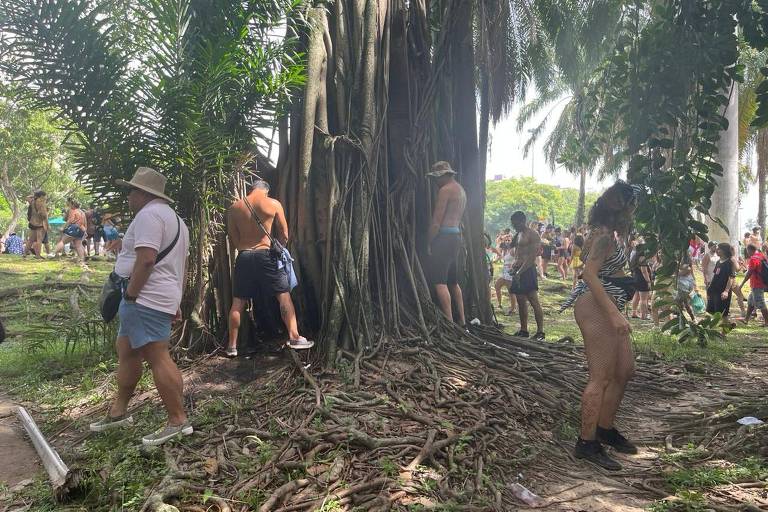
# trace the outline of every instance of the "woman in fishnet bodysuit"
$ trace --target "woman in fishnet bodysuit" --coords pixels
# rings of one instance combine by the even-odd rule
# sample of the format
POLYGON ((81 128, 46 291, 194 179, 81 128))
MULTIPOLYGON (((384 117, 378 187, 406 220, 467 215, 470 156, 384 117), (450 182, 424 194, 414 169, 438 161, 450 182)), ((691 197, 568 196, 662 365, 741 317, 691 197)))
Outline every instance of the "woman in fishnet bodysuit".
POLYGON ((629 252, 625 242, 631 229, 636 202, 635 188, 620 180, 603 193, 593 206, 589 215, 590 233, 584 247, 582 258, 585 264, 582 280, 564 304, 563 309, 573 305, 575 319, 583 336, 589 372, 589 379, 582 396, 581 434, 576 444, 575 455, 611 470, 621 470, 621 465, 604 451, 603 444, 611 445, 618 452, 636 454, 637 448, 619 433, 614 426, 616 412, 623 397, 626 384, 634 373, 634 358, 630 337, 631 327, 623 312, 624 305, 634 294, 633 278, 624 274, 629 252))

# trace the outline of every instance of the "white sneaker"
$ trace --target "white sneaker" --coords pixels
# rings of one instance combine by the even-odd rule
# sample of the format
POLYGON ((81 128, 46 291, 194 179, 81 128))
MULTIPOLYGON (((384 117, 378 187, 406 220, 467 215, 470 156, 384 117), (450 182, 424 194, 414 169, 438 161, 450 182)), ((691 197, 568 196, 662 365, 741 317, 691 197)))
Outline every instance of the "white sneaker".
POLYGON ((124 415, 117 417, 111 417, 107 414, 104 418, 96 422, 90 424, 89 427, 90 431, 95 432, 100 432, 119 427, 132 425, 134 421, 131 415, 124 415))
POLYGON ((289 347, 295 350, 300 350, 309 349, 314 346, 314 341, 307 340, 305 337, 301 336, 296 340, 290 340, 286 343, 289 347))
POLYGON ((227 348, 225 352, 226 356, 229 357, 237 357, 238 354, 236 346, 235 348, 227 348))
POLYGON ((168 426, 161 428, 154 432, 143 437, 141 442, 146 446, 158 446, 171 439, 184 436, 191 435, 193 432, 193 428, 189 422, 176 426, 168 426))

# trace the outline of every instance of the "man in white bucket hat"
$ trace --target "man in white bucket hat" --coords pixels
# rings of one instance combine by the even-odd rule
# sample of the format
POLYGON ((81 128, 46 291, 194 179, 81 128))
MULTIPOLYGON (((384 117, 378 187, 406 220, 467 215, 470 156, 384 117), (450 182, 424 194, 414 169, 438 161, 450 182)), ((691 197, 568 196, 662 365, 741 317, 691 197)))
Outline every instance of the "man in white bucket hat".
POLYGON ((130 181, 116 180, 117 185, 128 188, 128 205, 136 214, 125 234, 114 272, 123 279, 124 287, 123 298, 119 308, 120 326, 116 343, 119 362, 117 374, 118 389, 116 398, 105 418, 90 425, 91 431, 101 431, 132 424, 134 419, 127 412, 129 401, 143 372, 142 361, 147 361, 151 368, 154 381, 168 415, 168 425, 142 438, 143 445, 155 446, 175 437, 190 434, 194 431, 183 408, 183 383, 181 374, 170 355, 168 344, 174 319, 180 317, 179 308, 183 290, 187 256, 189 249, 189 234, 186 226, 170 206, 173 200, 165 194, 166 177, 149 167, 139 167, 130 181))
POLYGON ((466 324, 462 291, 458 279, 458 258, 461 245, 461 231, 460 227, 467 201, 465 190, 455 179, 456 173, 447 161, 438 161, 433 164, 430 171, 425 174, 436 184, 438 190, 432 213, 432 218, 427 237, 429 258, 425 269, 429 281, 434 288, 438 304, 444 315, 450 320, 455 321, 462 326, 466 324), (453 314, 452 302, 456 304, 456 315, 453 314))

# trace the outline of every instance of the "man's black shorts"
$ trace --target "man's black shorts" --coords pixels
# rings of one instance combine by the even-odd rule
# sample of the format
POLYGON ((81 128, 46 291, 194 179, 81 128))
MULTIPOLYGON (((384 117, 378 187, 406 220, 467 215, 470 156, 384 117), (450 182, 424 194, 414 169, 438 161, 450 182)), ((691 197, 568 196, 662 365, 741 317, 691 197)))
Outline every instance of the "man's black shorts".
POLYGON ((461 235, 458 233, 441 233, 436 236, 431 245, 431 256, 426 270, 430 283, 434 285, 439 284, 446 284, 450 285, 457 284, 457 264, 461 240, 461 235))
POLYGON ((510 285, 509 288, 509 293, 517 295, 527 295, 538 290, 537 273, 535 267, 531 267, 517 275, 510 285))
POLYGON ((275 295, 290 291, 287 274, 284 268, 278 268, 278 260, 270 254, 268 249, 262 250, 252 250, 240 251, 236 259, 233 283, 233 293, 234 297, 247 299, 256 297, 261 294, 275 295))

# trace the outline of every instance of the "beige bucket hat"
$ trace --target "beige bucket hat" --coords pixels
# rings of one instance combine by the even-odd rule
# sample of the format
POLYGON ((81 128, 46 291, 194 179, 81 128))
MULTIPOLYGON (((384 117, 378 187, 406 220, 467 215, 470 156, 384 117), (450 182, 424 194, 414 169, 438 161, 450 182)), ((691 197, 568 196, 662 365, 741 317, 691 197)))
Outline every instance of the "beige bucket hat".
POLYGON ((439 161, 432 164, 431 171, 426 173, 426 176, 431 177, 440 177, 449 174, 453 175, 458 174, 451 167, 449 163, 445 161, 439 161))
POLYGON ((172 203, 175 202, 165 194, 165 187, 167 180, 165 176, 151 168, 147 167, 139 167, 134 174, 133 178, 129 181, 118 179, 114 180, 116 184, 123 187, 135 187, 172 203))

